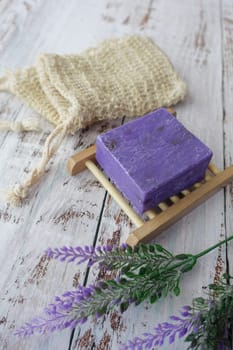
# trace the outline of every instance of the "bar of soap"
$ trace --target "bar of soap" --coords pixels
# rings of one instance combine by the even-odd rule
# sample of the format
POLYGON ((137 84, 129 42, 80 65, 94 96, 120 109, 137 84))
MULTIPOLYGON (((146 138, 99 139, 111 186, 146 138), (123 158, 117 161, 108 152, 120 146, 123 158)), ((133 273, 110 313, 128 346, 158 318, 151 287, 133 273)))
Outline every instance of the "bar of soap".
POLYGON ((172 115, 166 109, 162 108, 98 136, 96 142, 96 159, 106 174, 138 213, 142 213, 158 204, 162 201, 201 180, 205 176, 205 171, 212 156, 211 150, 189 131, 172 115))

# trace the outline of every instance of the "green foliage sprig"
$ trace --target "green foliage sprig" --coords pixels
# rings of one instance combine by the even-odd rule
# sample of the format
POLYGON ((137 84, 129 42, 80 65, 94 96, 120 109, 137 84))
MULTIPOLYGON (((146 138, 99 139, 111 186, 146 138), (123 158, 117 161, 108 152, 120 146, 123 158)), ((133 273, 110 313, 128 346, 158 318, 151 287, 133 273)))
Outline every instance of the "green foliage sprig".
POLYGON ((228 283, 232 278, 225 274, 218 284, 210 284, 206 298, 200 297, 193 299, 191 306, 184 306, 179 315, 170 317, 170 321, 159 323, 152 332, 143 333, 143 337, 136 337, 132 340, 129 340, 126 344, 122 345, 121 350, 141 350, 162 347, 167 339, 170 344, 173 344, 177 338, 185 337, 185 340, 188 344, 186 350, 232 350, 233 346, 233 286, 228 283))
POLYGON ((85 287, 80 286, 77 290, 65 292, 61 297, 56 297, 55 302, 51 304, 45 309, 46 317, 35 318, 19 329, 15 333, 20 336, 27 336, 37 332, 42 333, 49 331, 60 330, 69 327, 74 328, 77 324, 84 323, 90 316, 99 317, 108 312, 115 307, 119 307, 122 312, 126 310, 129 305, 133 303, 137 305, 147 299, 154 304, 157 300, 170 294, 179 295, 180 291, 180 280, 183 274, 191 270, 194 266, 198 259, 233 238, 233 235, 227 239, 195 255, 189 254, 182 254, 174 255, 160 245, 156 244, 142 245, 132 248, 124 244, 119 248, 107 246, 101 247, 66 247, 51 249, 50 247, 46 252, 47 256, 56 258, 65 261, 82 263, 88 261, 90 267, 95 263, 99 263, 101 266, 113 271, 118 271, 117 278, 106 281, 98 281, 96 284, 85 287))

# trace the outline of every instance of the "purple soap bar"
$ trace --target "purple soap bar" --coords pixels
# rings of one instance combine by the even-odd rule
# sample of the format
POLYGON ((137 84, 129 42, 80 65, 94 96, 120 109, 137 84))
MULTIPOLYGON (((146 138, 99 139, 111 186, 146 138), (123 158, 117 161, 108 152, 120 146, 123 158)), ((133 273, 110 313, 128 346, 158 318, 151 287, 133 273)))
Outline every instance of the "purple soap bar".
POLYGON ((205 171, 212 156, 211 150, 189 131, 172 115, 165 109, 162 108, 98 136, 96 142, 96 159, 106 174, 116 186, 129 201, 137 212, 142 213, 155 206, 160 202, 201 180, 205 176, 205 171))

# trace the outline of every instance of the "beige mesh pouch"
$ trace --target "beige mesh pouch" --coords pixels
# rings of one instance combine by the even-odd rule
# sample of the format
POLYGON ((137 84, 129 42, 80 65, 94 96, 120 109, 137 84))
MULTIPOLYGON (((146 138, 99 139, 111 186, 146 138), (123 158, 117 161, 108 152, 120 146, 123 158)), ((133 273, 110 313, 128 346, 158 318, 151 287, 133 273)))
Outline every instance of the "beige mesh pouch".
MULTIPOLYGON (((67 55, 43 54, 37 60, 35 66, 6 73, 0 80, 0 90, 10 92, 16 95, 32 108, 49 120, 55 127, 45 143, 40 162, 22 183, 17 185, 7 193, 7 202, 18 206, 27 195, 29 190, 43 175, 50 159, 56 152, 66 135, 91 124, 98 120, 118 118, 122 116, 133 117, 142 115, 162 106, 167 107, 175 104, 184 98, 186 90, 186 86, 176 72, 166 56, 153 42, 149 37, 131 36, 123 38, 106 40, 98 46, 87 50, 79 55, 67 55)), ((32 120, 12 123, 0 121, 0 130, 27 131, 37 130, 37 124, 32 120)))

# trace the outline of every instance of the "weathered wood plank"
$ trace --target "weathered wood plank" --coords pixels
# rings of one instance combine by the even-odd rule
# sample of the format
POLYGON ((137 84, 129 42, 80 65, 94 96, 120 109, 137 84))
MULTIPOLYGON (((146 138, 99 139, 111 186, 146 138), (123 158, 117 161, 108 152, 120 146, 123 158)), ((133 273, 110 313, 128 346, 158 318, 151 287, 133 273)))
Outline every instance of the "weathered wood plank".
MULTIPOLYGON (((189 92, 184 103, 177 107, 178 117, 184 124, 205 142, 214 152, 214 161, 221 169, 223 165, 222 106, 221 83, 222 76, 221 67, 221 39, 220 14, 218 2, 206 1, 176 2, 172 1, 153 1, 143 2, 135 1, 119 2, 117 6, 111 6, 106 2, 106 15, 108 19, 109 31, 115 34, 122 33, 138 33, 150 35, 168 55, 182 76, 188 83, 189 92)), ((167 320, 170 315, 175 313, 182 305, 190 302, 193 296, 202 294, 202 287, 219 278, 219 274, 225 267, 225 252, 220 250, 202 259, 191 273, 185 275, 182 282, 183 292, 179 298, 169 298, 153 306, 144 304, 136 308, 132 307, 122 316, 116 311, 96 324, 88 323, 81 328, 77 328, 74 337, 72 349, 117 349, 120 343, 141 334, 146 331, 151 331, 157 322, 167 320)), ((218 241, 224 234, 224 199, 222 191, 161 235, 157 240, 169 249, 175 252, 191 252, 195 253, 218 241)), ((98 243, 107 243, 113 240, 117 243, 124 241, 132 228, 129 221, 114 202, 108 197, 106 203, 99 232, 98 243)), ((89 283, 103 276, 97 269, 93 269, 88 279, 89 283)), ((183 342, 177 342, 173 349, 181 349, 183 342)))
MULTIPOLYGON (((87 171, 76 178, 70 178, 66 170, 66 160, 73 153, 94 143, 96 135, 102 131, 120 123, 116 121, 110 123, 102 123, 78 133, 74 138, 69 136, 53 161, 53 167, 49 170, 42 183, 37 186, 36 192, 22 208, 14 209, 7 207, 1 201, 0 210, 0 230, 1 234, 0 257, 1 268, 0 295, 1 304, 0 317, 0 344, 2 349, 68 349, 71 330, 49 336, 19 340, 12 335, 13 330, 43 310, 47 303, 53 300, 53 296, 74 288, 84 280, 86 267, 67 266, 43 258, 43 252, 49 246, 92 244, 98 223, 100 211, 105 192, 87 171)), ((12 68, 34 63, 35 56, 41 52, 78 52, 88 46, 96 43, 95 30, 90 30, 89 24, 99 30, 99 20, 102 15, 101 2, 97 7, 92 0, 85 4, 70 0, 69 4, 64 0, 59 3, 55 1, 45 2, 46 1, 28 2, 18 1, 1 3, 1 25, 6 22, 4 38, 0 36, 1 50, 1 72, 4 67, 12 68), (15 27, 11 34, 6 34, 15 27), (23 11, 26 5, 28 12, 23 11), (85 36, 79 34, 87 32, 85 36), (87 18, 83 23, 82 18, 87 18)), ((7 133, 0 133, 0 167, 1 189, 6 188, 22 178, 38 162, 44 141, 52 127, 46 122, 41 120, 44 132, 36 134, 31 133, 18 135, 7 133)), ((35 113, 26 108, 14 97, 0 93, 1 119, 12 120, 34 115, 35 113)), ((100 32, 105 34, 105 29, 100 26, 100 32)), ((97 37, 102 39, 102 34, 97 37)))
MULTIPOLYGON (((233 59, 232 61, 233 53, 233 7, 231 1, 225 0, 227 1, 222 2, 222 11, 223 15, 222 19, 223 41, 223 90, 224 112, 224 141, 225 165, 232 164, 233 160, 233 103, 232 99, 233 83, 233 59)), ((233 189, 232 185, 227 187, 226 192, 226 212, 225 216, 226 224, 226 234, 229 236, 233 234, 233 189)), ((233 249, 232 244, 228 244, 228 256, 229 272, 232 276, 233 272, 232 264, 233 260, 233 249)))

